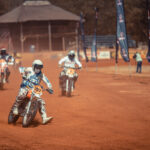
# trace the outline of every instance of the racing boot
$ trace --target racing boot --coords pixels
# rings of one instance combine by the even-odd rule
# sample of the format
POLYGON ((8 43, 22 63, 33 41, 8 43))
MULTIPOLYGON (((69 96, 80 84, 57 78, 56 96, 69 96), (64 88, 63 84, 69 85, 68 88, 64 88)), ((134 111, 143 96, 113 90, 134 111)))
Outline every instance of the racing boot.
POLYGON ((41 101, 41 106, 39 110, 40 113, 42 118, 42 124, 47 124, 49 122, 54 118, 52 117, 47 117, 46 111, 45 108, 45 102, 41 101))
POLYGON ((73 87, 75 90, 75 85, 78 77, 76 76, 74 78, 74 82, 73 87))
POLYGON ((9 80, 10 72, 11 71, 7 70, 6 75, 6 82, 9 83, 9 80))
POLYGON ((46 117, 42 118, 43 120, 42 119, 42 124, 46 124, 52 120, 54 118, 52 117, 46 117))

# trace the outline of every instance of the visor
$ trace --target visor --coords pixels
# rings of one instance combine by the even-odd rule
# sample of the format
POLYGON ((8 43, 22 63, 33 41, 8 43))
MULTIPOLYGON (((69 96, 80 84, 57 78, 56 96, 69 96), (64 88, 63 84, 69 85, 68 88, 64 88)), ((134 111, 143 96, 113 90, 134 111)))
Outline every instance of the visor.
POLYGON ((35 65, 34 68, 38 69, 42 69, 43 67, 43 65, 35 65))

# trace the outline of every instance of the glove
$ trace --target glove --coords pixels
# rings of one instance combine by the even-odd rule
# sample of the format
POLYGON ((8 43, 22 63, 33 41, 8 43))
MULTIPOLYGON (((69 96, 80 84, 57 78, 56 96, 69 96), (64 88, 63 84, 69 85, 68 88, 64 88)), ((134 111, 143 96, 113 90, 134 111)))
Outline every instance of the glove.
POLYGON ((47 89, 47 91, 51 94, 53 94, 54 91, 51 89, 47 89))

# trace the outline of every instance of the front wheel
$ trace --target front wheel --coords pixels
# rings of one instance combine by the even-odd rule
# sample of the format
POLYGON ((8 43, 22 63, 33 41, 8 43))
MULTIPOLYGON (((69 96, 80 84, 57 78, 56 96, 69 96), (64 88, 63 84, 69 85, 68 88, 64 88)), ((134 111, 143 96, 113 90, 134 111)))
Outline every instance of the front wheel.
POLYGON ((19 119, 19 115, 15 115, 13 114, 13 110, 11 110, 8 116, 8 124, 14 123, 19 119))
POLYGON ((69 81, 65 84, 69 84, 67 85, 68 87, 68 89, 66 94, 69 98, 71 95, 72 89, 72 85, 73 81, 70 79, 67 80, 69 81))
POLYGON ((24 127, 28 127, 32 121, 35 117, 38 109, 38 101, 32 101, 31 106, 30 104, 30 108, 28 114, 26 112, 23 118, 22 126, 24 127))

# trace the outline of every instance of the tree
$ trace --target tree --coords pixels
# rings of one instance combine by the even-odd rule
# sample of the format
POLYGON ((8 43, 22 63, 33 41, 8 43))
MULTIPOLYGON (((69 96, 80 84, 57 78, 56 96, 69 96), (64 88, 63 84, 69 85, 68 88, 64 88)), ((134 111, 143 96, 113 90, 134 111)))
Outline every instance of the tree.
MULTIPOLYGON (((56 5, 74 13, 78 15, 80 15, 80 11, 81 13, 82 11, 85 16, 85 34, 93 34, 94 32, 94 12, 94 7, 98 7, 99 9, 98 19, 97 34, 101 35, 116 34, 116 7, 115 0, 99 0, 101 1, 95 0, 48 0, 54 5, 56 5)), ((147 30, 148 24, 147 17, 146 4, 146 0, 124 0, 125 8, 126 24, 127 30, 127 34, 131 35, 132 38, 137 41, 147 41, 147 30)), ((22 4, 24 0, 0 0, 0 14, 1 14, 5 13, 18 6, 22 4)))

